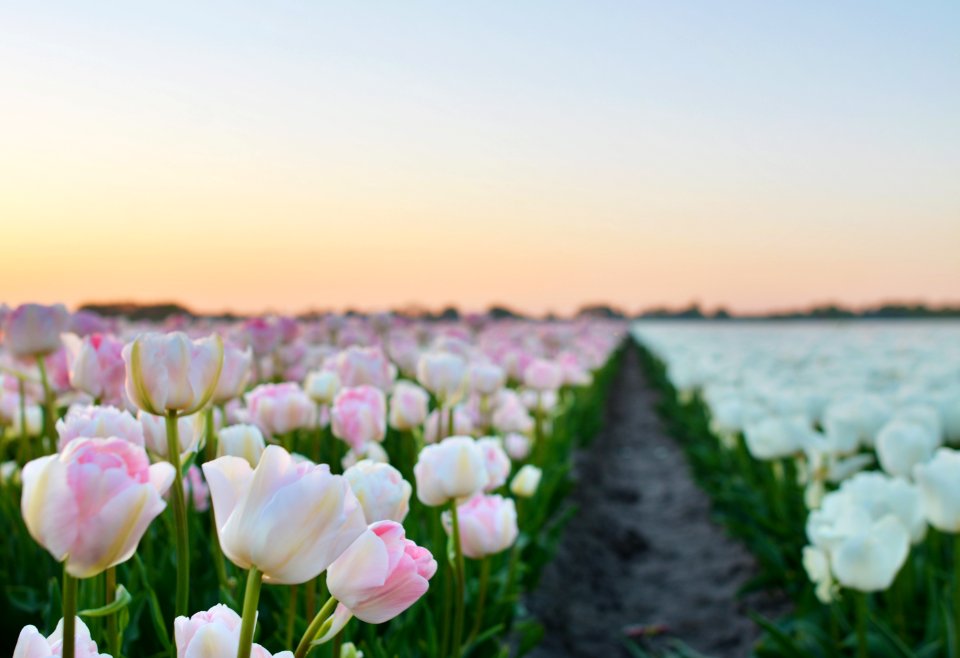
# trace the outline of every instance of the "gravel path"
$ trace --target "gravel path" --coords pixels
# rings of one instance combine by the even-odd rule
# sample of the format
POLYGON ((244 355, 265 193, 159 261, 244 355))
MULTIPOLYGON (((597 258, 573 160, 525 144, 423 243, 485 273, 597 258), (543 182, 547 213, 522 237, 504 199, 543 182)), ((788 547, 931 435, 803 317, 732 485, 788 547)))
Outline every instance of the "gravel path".
MULTIPOLYGON (((580 511, 569 524, 556 559, 547 567, 538 590, 528 600, 529 609, 546 627, 546 639, 532 655, 538 658, 631 656, 624 645, 624 630, 631 627, 662 627, 664 633, 652 640, 644 640, 644 648, 663 648, 676 639, 712 658, 738 658, 747 657, 759 631, 746 615, 746 605, 736 599, 737 589, 754 574, 754 562, 745 549, 711 521, 708 497, 692 482, 681 448, 669 438, 655 410, 658 395, 645 380, 635 349, 630 350, 611 391, 606 426, 591 448, 578 456, 575 472, 579 484, 571 498, 580 511)), ((777 604, 763 596, 748 603, 762 614, 775 616, 777 604)))

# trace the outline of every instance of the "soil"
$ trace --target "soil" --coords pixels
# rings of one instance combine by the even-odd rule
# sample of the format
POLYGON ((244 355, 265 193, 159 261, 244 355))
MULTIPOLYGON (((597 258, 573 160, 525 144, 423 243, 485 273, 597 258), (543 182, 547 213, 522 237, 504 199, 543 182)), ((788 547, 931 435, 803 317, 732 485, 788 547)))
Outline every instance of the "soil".
POLYGON ((653 653, 678 641, 710 658, 746 658, 760 631, 747 615, 749 609, 769 618, 785 611, 781 597, 762 593, 743 600, 737 597, 738 589, 755 574, 755 563, 749 553, 711 520, 709 498, 693 483, 681 448, 669 437, 655 410, 659 395, 646 381, 635 350, 628 350, 608 402, 606 425, 590 448, 577 455, 574 473, 578 483, 571 501, 579 510, 566 529, 557 556, 545 570, 539 587, 526 602, 531 612, 546 628, 545 640, 531 655, 537 658, 632 656, 625 645, 627 636, 645 635, 638 645, 653 653))

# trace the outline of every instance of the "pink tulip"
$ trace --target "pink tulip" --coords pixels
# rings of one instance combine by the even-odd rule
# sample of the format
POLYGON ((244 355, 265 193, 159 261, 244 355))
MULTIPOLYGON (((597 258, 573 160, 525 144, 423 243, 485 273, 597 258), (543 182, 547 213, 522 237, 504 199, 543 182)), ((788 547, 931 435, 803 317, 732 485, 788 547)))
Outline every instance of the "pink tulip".
POLYGON ((343 476, 331 475, 328 466, 295 461, 289 453, 279 446, 271 445, 264 451, 255 470, 245 459, 225 455, 202 466, 211 493, 217 529, 224 554, 235 564, 245 570, 255 565, 262 573, 266 582, 296 584, 312 580, 342 553, 366 528, 363 510, 343 476))
MULTIPOLYGON (((460 530, 461 545, 465 556, 475 559, 498 553, 510 547, 516 541, 518 534, 516 507, 513 500, 499 495, 477 495, 457 507, 460 530)), ((448 535, 451 534, 452 520, 450 512, 443 512, 443 523, 448 535)))
POLYGON ((306 393, 295 383, 289 382, 280 384, 265 384, 258 386, 245 395, 250 421, 257 425, 268 438, 283 435, 296 429, 314 427, 316 422, 316 406, 306 393))
POLYGON ((30 357, 43 356, 56 351, 61 345, 61 333, 67 331, 70 319, 69 312, 62 304, 47 306, 36 304, 25 304, 18 307, 7 316, 5 330, 5 342, 8 350, 16 357, 30 357))
POLYGON ((82 339, 73 334, 64 334, 63 339, 66 350, 70 386, 106 403, 122 404, 124 400, 125 365, 122 357, 123 343, 113 336, 101 334, 91 334, 82 339))
POLYGON ((429 399, 428 393, 420 387, 407 381, 402 381, 397 383, 391 395, 389 416, 390 426, 400 431, 409 431, 421 425, 425 422, 428 413, 429 399))
POLYGON ((78 578, 90 577, 130 558, 149 523, 166 508, 161 496, 169 487, 175 474, 169 463, 150 464, 145 451, 122 438, 97 439, 79 438, 71 441, 61 453, 40 458, 28 463, 23 470, 22 514, 30 535, 59 561, 66 561, 66 571, 78 578))
MULTIPOLYGON (((196 613, 189 618, 182 616, 176 618, 174 626, 177 658, 232 658, 236 656, 240 638, 241 617, 233 610, 222 604, 218 604, 206 611, 196 613)), ((292 658, 293 654, 289 651, 271 654, 259 644, 253 644, 250 658, 292 658)))
POLYGON ((505 450, 511 459, 517 461, 521 461, 525 459, 529 456, 532 447, 530 438, 525 435, 517 433, 509 433, 504 438, 504 444, 505 450))
POLYGON ((269 318, 262 317, 248 319, 240 328, 240 333, 244 338, 246 343, 250 346, 257 357, 270 355, 278 345, 282 337, 280 327, 269 318))
POLYGON ((484 437, 477 440, 477 444, 482 451, 488 476, 488 481, 484 488, 485 491, 492 491, 505 484, 511 469, 511 462, 503 447, 501 440, 497 437, 484 437))
POLYGON ((405 538, 403 526, 393 521, 383 521, 372 524, 328 569, 327 582, 330 593, 339 603, 333 617, 332 626, 320 641, 334 637, 353 615, 366 623, 378 624, 392 619, 407 609, 428 591, 430 580, 436 572, 437 564, 428 550, 405 538))
POLYGON ((545 359, 536 359, 528 365, 524 371, 524 382, 527 387, 541 392, 546 391, 552 391, 560 388, 563 383, 563 371, 559 364, 545 359))
POLYGON ((120 438, 142 448, 145 444, 142 424, 128 412, 109 406, 76 406, 70 408, 65 418, 58 420, 56 426, 59 437, 58 451, 62 451, 71 440, 82 437, 89 438, 120 438))
POLYGON ((367 385, 375 387, 384 392, 390 391, 396 375, 389 361, 379 347, 372 347, 366 348, 353 346, 328 359, 324 365, 324 369, 334 371, 338 376, 341 385, 345 387, 356 387, 367 385))
POLYGON ((343 388, 336 396, 332 409, 332 433, 347 443, 356 451, 369 441, 383 441, 386 430, 386 403, 383 391, 368 385, 343 388))
MULTIPOLYGON (((18 640, 13 652, 13 658, 51 658, 63 655, 63 619, 58 622, 56 630, 48 637, 44 637, 33 625, 28 625, 21 630, 18 640)), ((112 658, 107 654, 100 653, 96 644, 92 639, 89 630, 78 616, 75 621, 75 634, 74 638, 75 658, 112 658)))
POLYGON ((82 309, 73 313, 70 320, 70 332, 71 332, 81 337, 85 337, 94 334, 102 334, 112 332, 111 326, 115 323, 94 312, 82 309))
POLYGON ((243 349, 231 344, 225 344, 223 351, 223 366, 215 389, 211 399, 214 404, 223 404, 243 394, 244 390, 252 375, 252 369, 253 354, 250 348, 243 349))
POLYGON ((500 433, 528 433, 534 428, 534 421, 526 407, 516 393, 512 391, 503 391, 500 396, 492 418, 493 427, 500 433))
POLYGON ((198 411, 209 402, 217 385, 223 363, 223 341, 217 334, 195 342, 183 333, 175 332, 168 334, 148 333, 140 336, 124 347, 122 354, 126 365, 126 377, 125 384, 127 396, 139 408, 151 414, 163 416, 169 411, 176 411, 180 415, 189 415, 198 411))

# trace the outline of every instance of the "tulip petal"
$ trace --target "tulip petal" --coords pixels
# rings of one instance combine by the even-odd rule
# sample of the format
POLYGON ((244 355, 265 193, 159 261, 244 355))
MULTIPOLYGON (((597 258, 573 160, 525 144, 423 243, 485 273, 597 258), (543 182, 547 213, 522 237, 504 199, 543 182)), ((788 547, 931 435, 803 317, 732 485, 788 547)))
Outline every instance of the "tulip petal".
POLYGON ((21 504, 23 518, 32 537, 49 551, 57 561, 62 561, 76 539, 78 531, 78 510, 77 503, 68 485, 66 474, 67 466, 59 459, 59 455, 52 455, 28 462, 22 471, 23 490, 21 504))
POLYGON ((223 528, 233 512, 244 492, 248 489, 253 478, 253 470, 247 461, 237 457, 225 456, 202 465, 202 469, 211 493, 216 524, 218 529, 222 535, 223 528))

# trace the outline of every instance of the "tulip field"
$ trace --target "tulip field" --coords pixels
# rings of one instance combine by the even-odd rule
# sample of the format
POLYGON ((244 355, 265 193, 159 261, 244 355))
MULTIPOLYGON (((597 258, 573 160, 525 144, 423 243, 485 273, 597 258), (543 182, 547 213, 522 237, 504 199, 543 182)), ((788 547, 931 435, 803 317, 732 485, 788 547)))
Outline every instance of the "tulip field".
POLYGON ((780 620, 757 619, 766 632, 754 651, 757 656, 960 657, 960 445, 960 324, 948 321, 861 322, 640 322, 632 328, 650 378, 664 393, 661 412, 683 446, 697 481, 711 496, 716 518, 755 554, 761 570, 744 589, 774 589, 788 596, 792 610, 780 620))
POLYGON ((479 656, 521 655, 536 644, 542 631, 523 607, 522 595, 532 588, 561 536, 572 456, 599 428, 607 388, 628 327, 622 322, 599 320, 539 322, 472 316, 456 321, 421 321, 385 314, 368 316, 264 317, 233 321, 175 316, 159 325, 68 311, 63 307, 31 304, 0 311, 0 457, 0 653, 18 658, 160 657, 195 658, 479 656))

